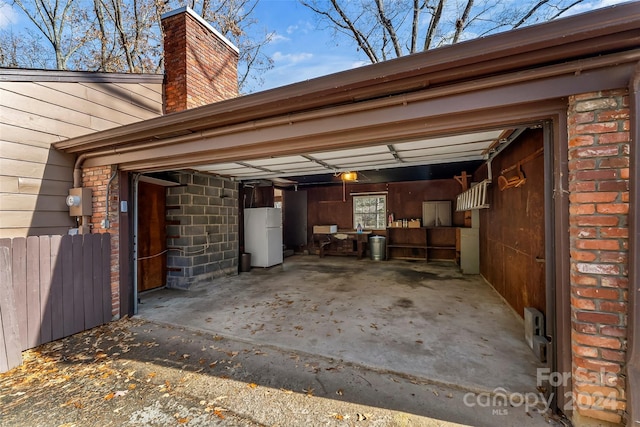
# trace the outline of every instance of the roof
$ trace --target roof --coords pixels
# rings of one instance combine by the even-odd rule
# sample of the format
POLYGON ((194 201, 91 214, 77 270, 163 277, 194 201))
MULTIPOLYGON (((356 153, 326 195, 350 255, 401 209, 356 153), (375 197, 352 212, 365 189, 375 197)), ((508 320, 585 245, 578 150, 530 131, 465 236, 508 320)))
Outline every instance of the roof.
POLYGON ((17 68, 0 68, 0 82, 58 82, 89 83, 162 83, 164 78, 163 74, 144 74, 122 73, 113 73, 78 71, 54 70, 17 68))
MULTIPOLYGON (((142 159, 153 160, 148 156, 165 156, 164 165, 174 162, 179 166, 243 159, 260 159, 268 155, 301 154, 301 140, 324 133, 328 136, 315 149, 325 151, 345 146, 330 140, 327 127, 337 126, 339 120, 349 114, 353 116, 352 124, 343 124, 339 135, 364 133, 370 121, 357 122, 356 117, 377 112, 381 123, 392 118, 382 115, 383 108, 400 105, 411 106, 431 100, 429 117, 447 112, 443 105, 434 106, 432 102, 449 97, 453 103, 455 96, 495 88, 505 88, 556 77, 556 91, 546 97, 566 96, 580 84, 587 90, 592 87, 578 81, 580 76, 612 84, 626 86, 628 69, 640 59, 640 2, 631 2, 407 56, 233 99, 101 132, 56 143, 55 147, 70 153, 90 153, 92 166, 101 162, 132 163, 123 170, 145 170, 142 159), (594 75, 600 71, 625 65, 624 71, 594 75), (576 84, 571 88, 562 84, 570 77, 576 84), (150 147, 173 147, 162 153, 150 147), (230 153, 241 148, 245 150, 235 157, 230 153)), ((512 96, 515 102, 524 95, 512 90, 494 96, 512 96)), ((420 117, 414 112, 414 118, 401 123, 417 127, 420 117)), ((530 86, 531 99, 545 99, 530 86)), ((413 141, 420 136, 417 129, 412 135, 413 141)), ((424 131, 426 136, 444 136, 424 131)), ((401 124, 400 117, 390 124, 401 124)), ((376 138, 369 130, 368 138, 376 138)), ((357 144, 367 144, 362 138, 357 144)), ((474 106, 464 105, 469 111, 474 106)))

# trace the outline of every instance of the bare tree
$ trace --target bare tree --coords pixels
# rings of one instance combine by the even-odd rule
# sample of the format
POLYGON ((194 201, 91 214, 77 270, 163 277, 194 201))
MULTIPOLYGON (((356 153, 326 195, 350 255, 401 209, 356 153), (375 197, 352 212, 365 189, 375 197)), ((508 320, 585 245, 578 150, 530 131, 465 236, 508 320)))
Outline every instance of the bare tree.
POLYGON ((273 66, 272 60, 263 53, 263 48, 270 42, 273 35, 267 31, 254 31, 258 23, 251 15, 259 0, 13 0, 13 4, 19 7, 34 24, 50 48, 44 48, 26 51, 19 37, 0 40, 0 66, 25 66, 39 62, 46 68, 89 70, 113 72, 150 73, 162 72, 163 66, 161 16, 165 11, 186 5, 190 6, 219 31, 237 45, 240 51, 238 80, 241 92, 251 83, 260 86, 262 73, 273 66))
POLYGON ((86 41, 86 23, 81 22, 83 15, 78 11, 77 4, 74 0, 13 0, 13 3, 21 9, 45 37, 53 49, 56 69, 67 69, 67 63, 69 59, 86 41))
POLYGON ((273 67, 273 60, 263 53, 263 48, 272 40, 272 33, 265 31, 254 31, 253 27, 258 26, 258 21, 251 16, 259 0, 188 0, 187 4, 209 22, 239 48, 239 56, 238 82, 241 92, 252 81, 259 85, 263 82, 261 78, 263 72, 273 67))
POLYGON ((303 5, 315 13, 321 26, 332 29, 336 38, 344 34, 355 44, 358 50, 363 52, 372 63, 436 47, 556 18, 585 0, 524 0, 516 2, 507 2, 500 0, 491 0, 479 2, 470 0, 299 0, 303 5))
POLYGON ((96 23, 94 36, 97 46, 92 46, 88 51, 92 53, 86 56, 84 67, 91 68, 91 62, 95 63, 98 69, 104 71, 117 71, 134 73, 153 72, 160 70, 161 40, 158 27, 159 17, 164 4, 154 0, 93 0, 93 9, 96 23))

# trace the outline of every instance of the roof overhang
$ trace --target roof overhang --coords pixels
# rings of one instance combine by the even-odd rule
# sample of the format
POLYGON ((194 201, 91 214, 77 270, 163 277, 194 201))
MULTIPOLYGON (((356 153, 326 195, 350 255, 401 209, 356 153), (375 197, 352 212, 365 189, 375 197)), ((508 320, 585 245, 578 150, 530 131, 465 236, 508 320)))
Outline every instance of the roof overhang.
POLYGON ((417 54, 323 77, 56 143, 56 148, 81 155, 86 166, 119 164, 121 170, 146 171, 194 168, 220 173, 239 166, 256 169, 240 175, 250 178, 265 176, 280 177, 291 160, 331 165, 324 157, 353 160, 336 166, 336 170, 356 169, 358 158, 340 151, 348 149, 371 155, 382 154, 378 167, 465 159, 464 150, 456 154, 455 147, 466 137, 473 134, 473 158, 494 142, 482 137, 487 134, 495 136, 505 129, 526 126, 549 118, 566 108, 566 96, 585 92, 627 87, 635 65, 640 59, 640 9, 637 2, 617 6, 417 54), (409 155, 393 157, 398 148, 433 151, 408 162, 409 155))

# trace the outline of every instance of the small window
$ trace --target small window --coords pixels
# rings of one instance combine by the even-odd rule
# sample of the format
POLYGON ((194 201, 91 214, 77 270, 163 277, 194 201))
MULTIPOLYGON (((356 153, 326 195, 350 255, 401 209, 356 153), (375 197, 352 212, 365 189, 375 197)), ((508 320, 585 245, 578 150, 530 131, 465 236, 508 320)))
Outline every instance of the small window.
POLYGON ((369 195, 365 196, 353 196, 353 209, 354 229, 357 228, 357 224, 361 224, 364 229, 377 230, 386 228, 386 196, 382 195, 369 195))

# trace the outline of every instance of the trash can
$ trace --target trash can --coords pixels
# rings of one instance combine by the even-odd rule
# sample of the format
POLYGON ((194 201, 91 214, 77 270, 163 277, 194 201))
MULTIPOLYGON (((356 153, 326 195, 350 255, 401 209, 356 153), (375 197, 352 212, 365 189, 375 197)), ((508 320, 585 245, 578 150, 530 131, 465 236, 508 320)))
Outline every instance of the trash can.
POLYGON ((251 254, 249 253, 243 253, 241 254, 240 265, 240 272, 249 272, 251 269, 251 254))
POLYGON ((385 260, 386 256, 386 238, 383 236, 372 236, 369 240, 370 255, 370 259, 376 261, 385 260))

